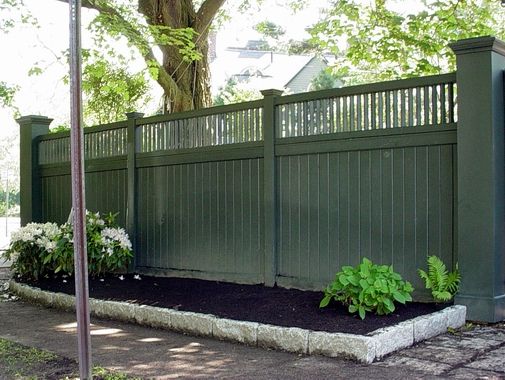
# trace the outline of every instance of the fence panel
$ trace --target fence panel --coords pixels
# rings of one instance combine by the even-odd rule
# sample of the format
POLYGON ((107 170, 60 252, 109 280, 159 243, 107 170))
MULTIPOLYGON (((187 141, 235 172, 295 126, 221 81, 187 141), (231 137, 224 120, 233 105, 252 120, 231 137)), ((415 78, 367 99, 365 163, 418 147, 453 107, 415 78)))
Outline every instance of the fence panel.
POLYGON ((239 160, 204 162, 144 167, 138 168, 138 206, 139 210, 138 227, 137 265, 142 269, 157 272, 234 281, 261 282, 261 265, 263 248, 262 201, 263 162, 260 158, 239 160))
POLYGON ((438 255, 446 262, 453 263, 453 213, 455 157, 455 144, 435 145, 379 149, 370 149, 282 156, 278 158, 278 236, 279 282, 285 285, 318 288, 329 282, 342 265, 357 265, 364 256, 378 263, 393 264, 394 268, 417 287, 422 288, 416 269, 424 267, 427 255, 438 255))
MULTIPOLYGON (((96 212, 107 213, 111 212, 118 215, 116 220, 120 225, 125 226, 127 205, 126 204, 126 169, 116 170, 88 171, 85 176, 86 194, 86 208, 91 211, 96 212)), ((46 169, 42 171, 41 182, 43 205, 42 203, 43 220, 59 223, 67 222, 72 205, 71 196, 71 180, 69 167, 64 170, 46 169)))

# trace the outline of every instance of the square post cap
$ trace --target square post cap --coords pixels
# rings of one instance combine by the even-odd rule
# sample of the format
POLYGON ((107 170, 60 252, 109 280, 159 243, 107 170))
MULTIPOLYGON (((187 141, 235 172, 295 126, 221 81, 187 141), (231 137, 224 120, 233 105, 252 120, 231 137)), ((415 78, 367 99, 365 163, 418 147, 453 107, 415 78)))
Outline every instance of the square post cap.
POLYGON ((491 36, 485 36, 479 37, 465 39, 454 42, 448 45, 453 51, 456 55, 460 55, 464 54, 489 51, 490 52, 494 52, 505 56, 505 43, 501 40, 491 36))
POLYGON ((133 119, 142 118, 144 115, 144 113, 138 112, 127 112, 125 114, 128 120, 133 119))
POLYGON ((260 91, 261 93, 264 97, 269 96, 280 96, 282 95, 284 91, 283 90, 275 89, 266 89, 260 91))
POLYGON ((49 118, 45 116, 37 115, 26 115, 16 119, 16 121, 20 126, 31 125, 45 125, 49 126, 50 124, 54 119, 49 118))

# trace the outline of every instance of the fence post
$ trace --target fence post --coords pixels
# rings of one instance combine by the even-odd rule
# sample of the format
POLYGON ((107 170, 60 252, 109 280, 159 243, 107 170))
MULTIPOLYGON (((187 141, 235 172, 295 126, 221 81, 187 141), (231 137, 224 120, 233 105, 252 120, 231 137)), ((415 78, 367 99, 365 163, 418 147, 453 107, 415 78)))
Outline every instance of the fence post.
POLYGON ((137 223, 136 206, 136 148, 137 144, 136 139, 136 133, 137 119, 142 118, 145 114, 137 112, 126 113, 127 121, 127 207, 126 218, 127 230, 131 241, 134 254, 133 260, 128 268, 130 272, 135 270, 137 263, 137 244, 136 227, 137 223))
POLYGON ((505 178, 504 89, 505 43, 493 37, 480 37, 458 41, 450 45, 457 57, 458 133, 457 131, 458 169, 458 257, 461 279, 460 291, 456 298, 456 302, 467 306, 467 319, 494 322, 505 319, 505 178))
POLYGON ((20 209, 21 225, 23 226, 31 222, 42 222, 42 205, 40 176, 38 170, 38 144, 36 140, 38 136, 49 133, 49 126, 53 119, 48 118, 44 116, 33 115, 29 115, 15 119, 20 126, 20 209))
POLYGON ((263 119, 264 159, 264 240, 264 282, 266 286, 274 286, 276 281, 277 269, 277 251, 276 247, 277 243, 276 231, 277 227, 277 223, 276 180, 275 140, 275 123, 276 119, 275 112, 275 106, 276 98, 282 95, 283 90, 269 89, 260 92, 264 96, 263 119))

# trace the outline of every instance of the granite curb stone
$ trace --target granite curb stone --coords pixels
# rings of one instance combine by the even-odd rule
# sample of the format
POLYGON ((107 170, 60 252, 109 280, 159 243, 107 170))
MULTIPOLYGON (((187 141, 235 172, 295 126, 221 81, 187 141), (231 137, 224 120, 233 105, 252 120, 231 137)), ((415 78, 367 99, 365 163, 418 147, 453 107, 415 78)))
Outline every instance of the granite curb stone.
POLYGON ((331 333, 315 331, 311 331, 309 335, 309 354, 318 354, 331 357, 344 357, 357 360, 368 364, 373 362, 376 357, 376 339, 368 336, 340 333, 331 333))
POLYGON ((390 353, 411 346, 414 342, 414 327, 415 323, 411 321, 406 321, 400 323, 397 325, 376 330, 369 335, 375 339, 376 343, 376 358, 381 358, 390 353))
POLYGON ((156 328, 169 329, 171 328, 171 323, 170 319, 171 315, 171 310, 167 309, 162 309, 150 306, 144 305, 138 305, 135 309, 135 322, 141 325, 143 325, 156 328))
POLYGON ((177 311, 172 311, 170 318, 171 324, 171 330, 180 331, 178 332, 197 334, 195 335, 210 337, 212 336, 212 331, 213 323, 216 318, 215 316, 191 312, 177 311))
POLYGON ((427 316, 421 316, 413 319, 414 327, 414 342, 417 343, 441 334, 447 331, 448 325, 448 314, 442 311, 438 311, 427 316))
POLYGON ((213 328, 212 326, 213 336, 218 339, 232 341, 255 346, 257 345, 257 339, 259 323, 253 322, 231 320, 222 318, 216 318, 213 322, 213 328))
POLYGON ((75 309, 75 297, 62 293, 55 293, 53 297, 53 299, 51 307, 67 311, 70 311, 75 309))
MULTIPOLYGON (((107 301, 90 298, 90 311, 95 317, 114 319, 160 328, 242 343, 255 346, 278 349, 303 354, 318 354, 333 357, 348 357, 364 363, 370 363, 390 353, 445 332, 450 328, 457 328, 465 325, 466 307, 459 305, 449 307, 441 311, 402 322, 397 325, 373 331, 366 336, 340 333, 330 333, 291 327, 283 327, 221 318, 211 315, 112 301, 107 301)), ((21 298, 50 307, 67 310, 75 310, 75 297, 61 293, 51 293, 10 280, 10 290, 21 298)))
POLYGON ((265 324, 259 324, 257 335, 257 343, 259 347, 279 349, 290 352, 300 353, 304 354, 308 352, 309 330, 292 327, 282 327, 265 324))

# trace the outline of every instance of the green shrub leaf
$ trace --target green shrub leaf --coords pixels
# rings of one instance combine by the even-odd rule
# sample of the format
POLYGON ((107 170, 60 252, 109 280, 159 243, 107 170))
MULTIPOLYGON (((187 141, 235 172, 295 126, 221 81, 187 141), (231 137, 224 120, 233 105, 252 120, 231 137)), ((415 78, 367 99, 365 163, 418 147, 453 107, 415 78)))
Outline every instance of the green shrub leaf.
POLYGON ((336 274, 334 282, 329 285, 325 291, 325 295, 319 306, 323 307, 327 305, 326 298, 329 297, 339 301, 348 306, 348 312, 353 313, 358 312, 360 318, 364 319, 367 311, 374 312, 380 315, 384 314, 388 314, 395 310, 394 301, 404 303, 412 300, 410 294, 413 290, 411 284, 403 281, 398 273, 394 272, 392 266, 380 265, 375 265, 365 257, 360 264, 355 267, 344 266, 341 271, 336 274))
POLYGON ((332 297, 330 296, 332 295, 326 295, 321 301, 319 307, 322 308, 328 306, 329 303, 332 297))
POLYGON ((364 307, 360 305, 358 308, 359 312, 359 315, 362 320, 365 319, 366 312, 364 307))
POLYGON ((401 293, 397 291, 393 293, 393 296, 395 300, 403 304, 405 304, 406 300, 406 297, 401 293))

